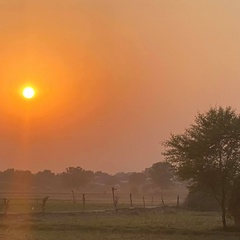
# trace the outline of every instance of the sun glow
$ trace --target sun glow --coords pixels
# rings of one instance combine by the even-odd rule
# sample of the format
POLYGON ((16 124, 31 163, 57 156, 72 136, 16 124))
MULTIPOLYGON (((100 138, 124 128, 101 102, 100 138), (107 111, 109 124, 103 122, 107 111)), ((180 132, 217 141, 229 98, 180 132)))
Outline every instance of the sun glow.
POLYGON ((24 97, 28 99, 32 99, 35 95, 35 91, 34 88, 27 86, 29 87, 25 87, 22 93, 24 97))

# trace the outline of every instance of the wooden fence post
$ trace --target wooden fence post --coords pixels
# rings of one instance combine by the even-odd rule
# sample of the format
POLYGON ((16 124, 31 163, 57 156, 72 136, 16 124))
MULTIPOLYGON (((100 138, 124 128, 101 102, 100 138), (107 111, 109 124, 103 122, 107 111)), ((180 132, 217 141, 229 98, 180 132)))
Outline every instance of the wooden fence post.
POLYGON ((161 195, 162 205, 165 206, 164 200, 162 196, 161 195))
POLYGON ((114 187, 112 187, 112 193, 113 205, 115 208, 115 191, 118 190, 114 187))
POLYGON ((43 197, 42 204, 42 211, 44 214, 45 210, 46 204, 49 198, 49 196, 48 196, 44 198, 43 197))
POLYGON ((179 207, 180 199, 179 194, 177 197, 177 209, 179 207))
POLYGON ((4 201, 3 206, 4 215, 7 215, 9 208, 11 199, 10 201, 10 199, 4 198, 3 201, 4 201))
POLYGON ((117 197, 119 196, 115 197, 114 203, 115 211, 118 212, 118 205, 119 197, 117 197))
POLYGON ((145 199, 145 197, 143 197, 143 202, 144 210, 146 208, 145 199))
POLYGON ((85 210, 85 206, 86 202, 85 194, 83 194, 83 200, 82 198, 83 202, 83 212, 85 210))
POLYGON ((76 202, 76 200, 74 191, 72 190, 73 203, 74 205, 76 202))
POLYGON ((130 194, 130 201, 131 207, 133 207, 132 194, 131 192, 130 194))

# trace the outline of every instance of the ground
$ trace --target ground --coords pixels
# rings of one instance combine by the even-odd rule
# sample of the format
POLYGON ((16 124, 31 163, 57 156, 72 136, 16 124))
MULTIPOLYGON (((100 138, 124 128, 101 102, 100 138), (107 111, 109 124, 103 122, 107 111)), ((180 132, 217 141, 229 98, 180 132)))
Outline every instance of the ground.
MULTIPOLYGON (((118 213, 112 210, 106 211, 94 212, 62 213, 47 213, 43 214, 39 213, 24 214, 16 213, 5 216, 1 214, 0 225, 0 239, 9 240, 61 240, 66 239, 77 240, 100 240, 117 239, 122 240, 127 239, 148 240, 146 239, 157 240, 188 240, 222 240, 226 239, 231 240, 240 240, 240 233, 232 230, 227 232, 222 231, 221 224, 221 213, 217 212, 193 212, 181 209, 171 208, 164 208, 160 207, 155 209, 120 209, 118 213)), ((229 226, 233 225, 232 221, 228 218, 229 226)))

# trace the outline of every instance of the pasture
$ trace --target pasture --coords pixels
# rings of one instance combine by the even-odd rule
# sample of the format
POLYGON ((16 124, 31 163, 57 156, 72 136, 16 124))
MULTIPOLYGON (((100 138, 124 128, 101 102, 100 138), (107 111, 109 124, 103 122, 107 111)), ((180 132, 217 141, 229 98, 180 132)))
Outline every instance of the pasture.
POLYGON ((84 210, 82 208, 81 194, 76 196, 77 200, 74 205, 70 195, 52 195, 47 203, 45 213, 41 213, 41 196, 34 195, 28 196, 22 194, 20 195, 11 195, 11 201, 8 214, 5 217, 4 213, 0 215, 0 239, 9 240, 52 240, 56 239, 61 240, 69 239, 88 240, 117 239, 122 240, 127 239, 150 240, 173 240, 177 239, 182 240, 222 240, 226 239, 235 240, 240 240, 240 233, 233 231, 233 223, 231 219, 228 219, 231 231, 225 232, 222 231, 221 212, 192 212, 175 206, 176 202, 174 197, 170 196, 165 198, 168 205, 163 206, 158 195, 153 199, 149 196, 145 196, 146 208, 143 207, 142 196, 133 197, 134 207, 129 207, 129 202, 128 195, 121 195, 120 201, 118 207, 118 212, 115 211, 110 194, 104 195, 86 195, 86 206, 84 210))
MULTIPOLYGON (((92 211, 69 213, 68 212, 54 213, 12 213, 5 216, 1 214, 0 225, 0 239, 11 240, 51 240, 56 239, 60 240, 69 239, 95 240, 106 239, 134 239, 145 240, 150 239, 155 240, 159 239, 166 240, 180 239, 181 240, 199 240, 203 239, 210 240, 222 240, 226 239, 235 240, 240 239, 240 233, 232 231, 223 232, 221 228, 221 214, 217 212, 194 212, 173 208, 168 208, 156 207, 158 208, 146 209, 139 208, 133 209, 120 209, 117 213, 113 210, 101 211, 92 211)), ((233 223, 229 220, 232 227, 233 223)))
MULTIPOLYGON (((68 212, 80 212, 84 210, 86 211, 105 210, 111 210, 114 208, 113 203, 113 199, 112 194, 110 191, 107 193, 85 193, 85 203, 83 208, 83 197, 82 193, 75 193, 75 205, 73 202, 72 192, 68 193, 67 192, 61 193, 54 193, 50 192, 44 193, 35 193, 9 192, 1 193, 0 196, 1 199, 6 198, 11 200, 9 208, 9 213, 37 213, 41 212, 42 200, 44 197, 49 196, 50 197, 46 205, 46 212, 51 213, 55 212, 59 213, 68 212)), ((132 207, 139 208, 144 208, 144 203, 147 208, 162 206, 162 199, 161 195, 148 195, 132 194, 132 207)), ((130 194, 116 192, 115 196, 119 197, 118 206, 119 209, 123 208, 127 208, 131 207, 130 194)), ((176 206, 177 202, 177 194, 168 192, 163 197, 165 204, 169 206, 176 206)), ((180 197, 180 205, 184 202, 186 196, 184 195, 180 197)), ((3 201, 0 201, 0 212, 3 207, 3 201)))
POLYGON ((223 232, 221 229, 221 219, 219 213, 209 212, 190 212, 168 208, 164 212, 162 208, 142 210, 144 209, 121 210, 117 213, 113 211, 97 212, 73 213, 19 214, 11 214, 6 217, 2 216, 0 222, 0 239, 11 240, 57 239, 59 240, 68 239, 86 239, 90 240, 111 239, 150 239, 155 240, 159 239, 166 240, 181 239, 179 240, 188 239, 198 240, 202 239, 211 240, 217 239, 220 240, 227 239, 234 240, 240 239, 240 234, 236 232, 223 232))

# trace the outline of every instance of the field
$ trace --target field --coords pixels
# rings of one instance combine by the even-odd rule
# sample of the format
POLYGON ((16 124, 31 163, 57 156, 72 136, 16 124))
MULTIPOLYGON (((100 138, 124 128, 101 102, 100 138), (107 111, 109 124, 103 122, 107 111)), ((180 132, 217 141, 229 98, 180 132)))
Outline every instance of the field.
POLYGON ((152 209, 119 209, 118 213, 112 210, 104 211, 97 211, 73 213, 44 213, 46 214, 36 213, 22 214, 16 213, 5 216, 1 214, 0 225, 0 239, 11 240, 51 240, 56 239, 60 240, 67 239, 93 240, 108 239, 136 239, 143 240, 148 239, 155 240, 159 239, 163 240, 184 239, 198 240, 202 239, 209 240, 221 240, 226 239, 235 240, 240 239, 240 234, 232 231, 227 232, 223 232, 221 228, 221 218, 220 213, 210 212, 193 212, 172 208, 165 208, 160 207, 152 209))
MULTIPOLYGON (((82 193, 75 193, 76 204, 73 204, 73 200, 72 193, 21 193, 12 193, 0 193, 0 199, 3 198, 11 199, 9 210, 9 212, 14 213, 37 213, 41 211, 42 199, 47 196, 51 197, 47 202, 46 211, 51 213, 54 212, 78 212, 83 210, 82 193)), ((85 193, 85 211, 98 210, 109 210, 113 209, 113 199, 112 194, 110 191, 107 193, 85 193)), ((154 207, 162 205, 161 195, 155 196, 149 195, 145 195, 144 200, 146 207, 154 207)), ((130 198, 129 194, 116 192, 116 196, 119 196, 119 208, 126 208, 130 207, 130 198)), ((167 205, 176 206, 177 198, 177 193, 170 194, 169 192, 164 195, 164 200, 167 205)), ((143 208, 143 196, 141 195, 133 194, 132 199, 133 207, 139 208, 143 208)), ((180 204, 184 202, 185 195, 180 196, 180 204)), ((1 211, 3 202, 0 201, 0 211, 1 211)))
MULTIPOLYGON (((41 213, 42 196, 35 195, 29 196, 22 195, 12 195, 8 214, 5 217, 4 213, 0 215, 0 239, 9 240, 63 240, 67 239, 94 240, 122 239, 155 240, 159 239, 164 240, 171 240, 175 239, 184 240, 216 240, 221 240, 225 239, 236 240, 240 240, 240 233, 233 230, 233 223, 230 218, 228 221, 231 230, 227 232, 222 231, 221 226, 221 212, 193 212, 185 210, 182 208, 176 208, 176 200, 174 196, 165 197, 168 206, 163 206, 159 197, 145 196, 146 208, 143 208, 143 196, 137 196, 133 197, 134 207, 130 208, 128 196, 121 195, 117 213, 115 210, 112 203, 111 195, 86 195, 86 206, 84 211, 82 207, 81 195, 77 196, 77 201, 74 205, 70 196, 59 196, 51 196, 47 203, 45 213, 41 213)), ((4 207, 0 203, 0 208, 4 207)))

